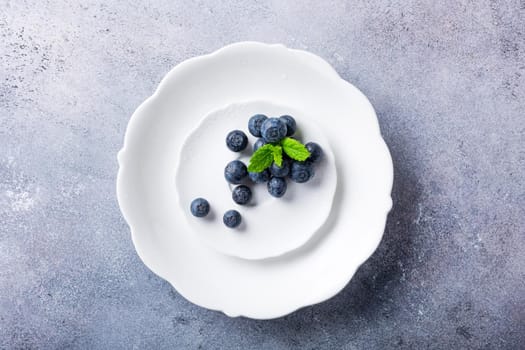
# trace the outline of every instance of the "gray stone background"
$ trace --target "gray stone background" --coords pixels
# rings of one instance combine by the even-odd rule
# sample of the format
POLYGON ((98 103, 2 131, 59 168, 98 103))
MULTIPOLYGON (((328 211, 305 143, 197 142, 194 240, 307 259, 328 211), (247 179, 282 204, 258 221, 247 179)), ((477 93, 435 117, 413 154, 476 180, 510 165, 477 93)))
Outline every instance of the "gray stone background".
POLYGON ((525 338, 525 1, 256 1, 157 1, 147 6, 141 1, 0 1, 0 349, 107 348, 202 349, 524 349, 525 338), (154 275, 139 261, 115 199, 116 157, 131 113, 153 91, 165 73, 182 60, 218 49, 225 44, 244 40, 276 42, 311 51, 327 59, 343 77, 360 88, 372 101, 395 163, 394 204, 380 248, 339 295, 328 301, 276 320, 260 321, 229 317, 191 305, 164 281, 154 275))

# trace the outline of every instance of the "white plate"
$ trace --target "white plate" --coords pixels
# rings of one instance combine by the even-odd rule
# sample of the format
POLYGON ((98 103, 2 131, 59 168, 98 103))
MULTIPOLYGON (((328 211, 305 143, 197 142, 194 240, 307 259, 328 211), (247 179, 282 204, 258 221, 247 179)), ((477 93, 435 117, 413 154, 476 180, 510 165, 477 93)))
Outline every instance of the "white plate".
POLYGON ((325 223, 330 214, 337 183, 335 164, 329 141, 324 136, 321 128, 304 112, 262 101, 255 101, 250 103, 234 104, 210 113, 184 141, 177 166, 176 177, 176 189, 181 210, 191 227, 190 234, 201 238, 204 243, 222 253, 247 259, 260 259, 278 256, 291 251, 305 244, 325 223), (244 182, 252 189, 253 197, 249 204, 243 206, 237 205, 232 201, 230 185, 226 182, 223 175, 225 165, 236 158, 248 164, 255 137, 249 136, 250 143, 245 152, 236 153, 229 150, 225 145, 225 138, 229 131, 237 129, 246 131, 248 118, 258 112, 269 116, 292 115, 299 121, 295 138, 300 136, 303 140, 314 141, 323 146, 324 158, 314 167, 315 175, 309 182, 299 184, 288 181, 287 190, 283 198, 274 198, 268 194, 266 184, 253 184, 250 180, 244 182), (193 217, 189 210, 190 202, 197 197, 204 197, 211 203, 211 213, 204 219, 193 217), (222 214, 230 209, 237 209, 242 215, 242 225, 234 231, 222 224, 222 214))
POLYGON ((203 307, 222 311, 228 315, 265 319, 283 316, 301 307, 320 302, 336 294, 347 284, 357 269, 373 252, 381 239, 387 214, 392 205, 390 194, 393 177, 392 161, 387 148, 381 137, 375 113, 365 96, 353 86, 340 78, 330 65, 317 56, 304 51, 288 49, 281 45, 246 42, 227 46, 211 54, 190 59, 173 68, 161 82, 157 91, 136 110, 129 123, 123 148, 118 155, 120 167, 117 182, 117 195, 122 212, 130 227, 134 244, 140 257, 150 269, 169 282, 188 300, 203 307), (225 255, 205 244, 194 234, 179 205, 174 176, 183 141, 205 116, 228 105, 264 100, 295 110, 306 111, 322 129, 332 148, 337 170, 337 189, 330 215, 317 234, 299 248, 274 258, 251 260, 225 255))

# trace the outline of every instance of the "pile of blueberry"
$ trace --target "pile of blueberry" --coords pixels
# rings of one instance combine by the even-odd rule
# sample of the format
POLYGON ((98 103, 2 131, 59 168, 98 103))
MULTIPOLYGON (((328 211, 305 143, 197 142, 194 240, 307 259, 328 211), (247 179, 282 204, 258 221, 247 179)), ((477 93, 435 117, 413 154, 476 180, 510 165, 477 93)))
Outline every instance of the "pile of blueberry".
MULTIPOLYGON (((258 138, 253 147, 253 153, 248 168, 241 160, 234 160, 228 163, 224 170, 224 176, 227 182, 238 186, 234 187, 232 191, 232 198, 235 203, 242 205, 249 203, 252 197, 251 189, 246 185, 248 177, 253 183, 266 183, 269 194, 277 198, 281 197, 286 193, 287 187, 286 177, 297 183, 305 183, 314 176, 314 165, 322 159, 323 153, 322 148, 314 142, 309 142, 304 145, 292 137, 296 130, 296 123, 293 117, 286 115, 276 118, 270 118, 260 113, 249 118, 248 128, 250 133, 258 138)), ((226 145, 232 152, 242 152, 248 145, 248 137, 242 130, 233 130, 226 136, 226 145)), ((204 217, 209 213, 210 207, 208 202, 202 198, 197 198, 191 204, 191 213, 197 217, 204 217)), ((223 217, 223 221, 226 226, 233 228, 239 226, 241 222, 241 214, 235 210, 228 210, 223 217)))

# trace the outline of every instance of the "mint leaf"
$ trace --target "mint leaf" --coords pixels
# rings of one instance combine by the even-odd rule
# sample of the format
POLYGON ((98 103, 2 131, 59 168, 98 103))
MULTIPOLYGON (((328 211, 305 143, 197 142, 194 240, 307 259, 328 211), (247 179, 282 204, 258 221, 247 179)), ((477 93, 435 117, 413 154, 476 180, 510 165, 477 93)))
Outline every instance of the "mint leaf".
POLYGON ((310 155, 310 153, 303 144, 296 140, 289 137, 285 137, 281 142, 282 147, 285 153, 291 158, 295 160, 302 161, 306 160, 310 155))
POLYGON ((273 158, 276 165, 280 167, 282 166, 283 157, 282 154, 282 147, 277 145, 273 147, 273 158))
POLYGON ((253 153, 248 166, 248 171, 257 173, 261 172, 270 166, 274 160, 274 146, 270 144, 266 144, 253 153))

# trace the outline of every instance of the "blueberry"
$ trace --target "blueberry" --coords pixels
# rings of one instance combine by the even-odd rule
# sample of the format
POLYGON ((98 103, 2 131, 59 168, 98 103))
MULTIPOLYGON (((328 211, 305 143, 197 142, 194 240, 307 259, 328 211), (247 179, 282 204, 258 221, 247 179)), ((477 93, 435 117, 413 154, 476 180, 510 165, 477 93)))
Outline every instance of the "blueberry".
POLYGON ((270 169, 271 174, 276 177, 285 177, 289 175, 291 164, 291 160, 288 158, 284 158, 283 156, 283 160, 282 165, 280 168, 277 164, 273 163, 270 169))
POLYGON ((268 191, 273 197, 277 197, 277 198, 281 197, 285 194, 287 187, 287 185, 285 179, 280 177, 273 177, 267 184, 268 191))
POLYGON ((255 183, 262 183, 266 182, 270 179, 271 175, 269 169, 265 169, 264 171, 258 173, 252 172, 249 173, 249 176, 251 180, 255 183))
POLYGON ((249 131, 252 135, 256 137, 260 137, 261 135, 261 126, 263 123, 267 118, 268 117, 262 114, 256 114, 249 119, 248 127, 249 131))
POLYGON ((202 198, 195 198, 191 203, 190 207, 192 215, 196 216, 197 217, 204 217, 209 213, 210 207, 210 206, 207 200, 202 198))
POLYGON ((305 144, 305 146, 310 153, 311 154, 309 158, 307 160, 313 163, 315 163, 321 160, 323 156, 323 151, 322 149, 317 143, 313 142, 309 142, 305 144))
POLYGON ((245 149, 248 143, 248 139, 245 133, 239 130, 234 130, 230 132, 229 132, 226 138, 226 144, 228 148, 232 151, 237 152, 239 152, 245 149))
POLYGON ((267 143, 263 140, 265 139, 260 138, 254 143, 253 148, 253 152, 254 152, 258 149, 266 144, 267 143))
POLYGON ((277 118, 268 118, 262 123, 261 130, 261 135, 267 143, 274 143, 278 142, 286 136, 287 130, 286 124, 277 118))
POLYGON ((241 216, 239 212, 235 210, 229 210, 224 214, 223 218, 223 222, 226 226, 230 228, 234 228, 240 225, 241 221, 242 221, 241 216))
POLYGON ((306 182, 313 177, 315 173, 313 168, 312 163, 308 161, 304 162, 295 161, 292 163, 290 176, 291 180, 298 183, 302 183, 306 182))
POLYGON ((235 187, 232 192, 232 198, 235 203, 242 205, 247 204, 250 200, 252 196, 252 192, 251 192, 250 188, 244 185, 240 185, 236 187, 235 187))
POLYGON ((286 136, 290 136, 294 134, 296 130, 296 122, 294 118, 288 115, 284 115, 279 118, 286 126, 287 128, 286 136))
POLYGON ((237 184, 241 183, 242 179, 248 175, 247 169, 246 165, 242 162, 238 160, 235 160, 228 163, 224 170, 224 174, 225 178, 228 182, 233 184, 237 184))

